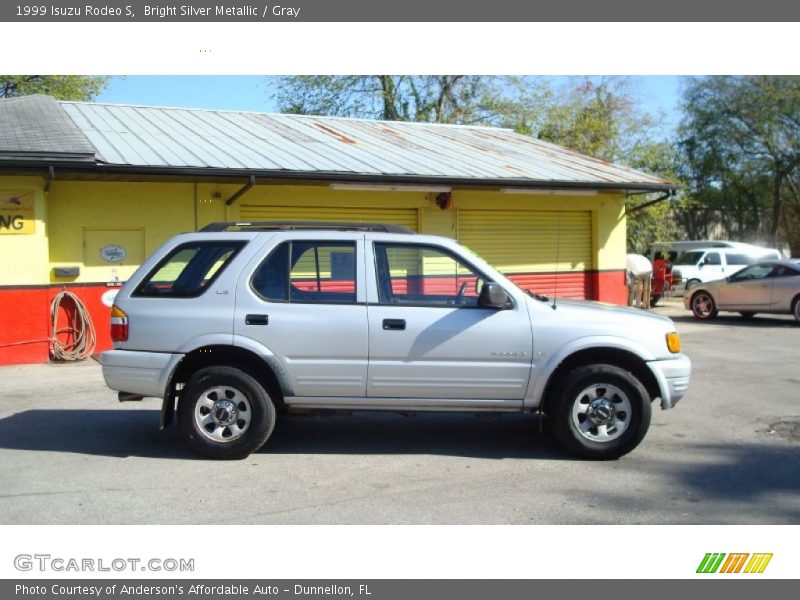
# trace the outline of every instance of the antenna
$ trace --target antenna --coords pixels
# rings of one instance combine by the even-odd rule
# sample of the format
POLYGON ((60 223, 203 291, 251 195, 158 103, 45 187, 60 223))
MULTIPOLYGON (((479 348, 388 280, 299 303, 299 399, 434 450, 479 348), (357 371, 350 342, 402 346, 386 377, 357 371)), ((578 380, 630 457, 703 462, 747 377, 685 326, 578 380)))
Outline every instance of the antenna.
POLYGON ((555 275, 553 293, 553 302, 551 308, 556 311, 557 307, 557 294, 559 270, 560 250, 560 244, 561 224, 563 208, 563 195, 559 199, 558 212, 557 229, 556 252, 556 256, 555 275))

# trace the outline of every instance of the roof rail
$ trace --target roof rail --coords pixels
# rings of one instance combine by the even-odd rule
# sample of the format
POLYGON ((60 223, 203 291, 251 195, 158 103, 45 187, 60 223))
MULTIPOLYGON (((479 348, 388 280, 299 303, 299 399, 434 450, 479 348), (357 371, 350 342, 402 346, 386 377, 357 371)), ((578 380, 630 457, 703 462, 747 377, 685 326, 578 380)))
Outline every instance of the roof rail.
POLYGON ((350 222, 289 221, 251 221, 243 222, 238 221, 234 222, 215 222, 207 225, 198 231, 203 232, 246 231, 279 231, 304 230, 366 231, 406 234, 413 234, 413 231, 403 226, 391 224, 350 222))

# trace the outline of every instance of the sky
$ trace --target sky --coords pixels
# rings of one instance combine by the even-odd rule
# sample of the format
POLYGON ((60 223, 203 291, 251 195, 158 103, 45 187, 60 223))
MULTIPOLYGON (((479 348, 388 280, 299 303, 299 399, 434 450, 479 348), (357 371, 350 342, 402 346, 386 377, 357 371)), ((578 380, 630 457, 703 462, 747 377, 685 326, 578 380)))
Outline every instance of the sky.
MULTIPOLYGON (((100 102, 127 104, 267 112, 277 111, 265 76, 129 76, 112 78, 107 88, 96 100, 100 102)), ((667 136, 677 123, 680 86, 680 76, 637 76, 633 78, 638 85, 638 91, 643 108, 650 113, 664 115, 663 132, 667 136)))

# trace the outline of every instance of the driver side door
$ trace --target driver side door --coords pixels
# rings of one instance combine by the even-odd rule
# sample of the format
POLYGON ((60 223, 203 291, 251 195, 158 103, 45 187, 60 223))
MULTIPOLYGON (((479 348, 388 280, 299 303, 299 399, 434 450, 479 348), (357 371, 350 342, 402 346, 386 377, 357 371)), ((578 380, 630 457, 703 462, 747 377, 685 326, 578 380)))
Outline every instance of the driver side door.
POLYGON ((718 296, 717 303, 720 308, 734 309, 739 308, 753 309, 758 308, 766 308, 771 304, 772 292, 774 281, 772 265, 753 265, 742 270, 730 277, 727 283, 721 287, 718 296))
POLYGON ((375 241, 372 245, 376 286, 368 300, 369 344, 367 396, 377 398, 474 399, 518 401, 521 406, 530 375, 532 356, 532 336, 527 307, 513 301, 504 309, 479 307, 478 298, 486 277, 446 248, 432 245, 375 241))

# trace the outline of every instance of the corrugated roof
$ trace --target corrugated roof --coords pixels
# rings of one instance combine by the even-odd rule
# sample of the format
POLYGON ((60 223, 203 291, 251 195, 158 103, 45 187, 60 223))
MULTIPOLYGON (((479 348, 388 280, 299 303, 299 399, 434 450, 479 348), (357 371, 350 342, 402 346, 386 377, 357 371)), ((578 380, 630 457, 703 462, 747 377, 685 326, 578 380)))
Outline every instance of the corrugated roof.
POLYGON ((231 170, 246 172, 262 177, 321 177, 371 181, 379 180, 449 182, 543 186, 549 185, 615 187, 627 189, 671 189, 677 186, 652 175, 596 159, 505 129, 483 127, 365 120, 329 117, 72 102, 58 103, 93 149, 99 169, 120 169, 201 171, 231 170))

